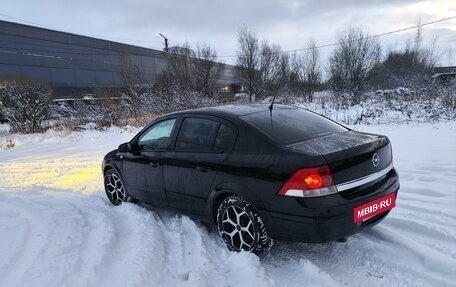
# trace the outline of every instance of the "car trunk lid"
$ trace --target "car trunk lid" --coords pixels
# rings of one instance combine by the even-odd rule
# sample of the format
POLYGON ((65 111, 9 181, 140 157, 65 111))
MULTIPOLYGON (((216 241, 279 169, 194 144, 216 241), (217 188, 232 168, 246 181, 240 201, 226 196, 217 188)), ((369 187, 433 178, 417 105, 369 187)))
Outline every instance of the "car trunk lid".
POLYGON ((329 165, 335 183, 340 191, 353 187, 353 182, 359 183, 373 181, 381 176, 391 168, 392 162, 392 158, 391 147, 388 138, 385 136, 371 134, 354 131, 346 131, 348 132, 335 133, 296 143, 286 146, 292 150, 308 154, 319 155, 323 156, 329 165))

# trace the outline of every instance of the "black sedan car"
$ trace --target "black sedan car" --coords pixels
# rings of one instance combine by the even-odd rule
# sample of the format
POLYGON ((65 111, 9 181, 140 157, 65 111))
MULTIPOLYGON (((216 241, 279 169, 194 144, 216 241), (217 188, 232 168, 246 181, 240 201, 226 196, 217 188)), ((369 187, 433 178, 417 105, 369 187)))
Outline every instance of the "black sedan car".
POLYGON ((206 222, 211 222, 217 225, 220 235, 231 250, 245 250, 259 254, 269 249, 274 239, 308 242, 325 242, 344 238, 380 222, 394 206, 399 186, 398 176, 394 168, 391 144, 386 136, 357 132, 310 111, 292 106, 252 104, 248 105, 233 105, 189 110, 173 113, 159 118, 146 127, 131 140, 105 156, 102 166, 106 193, 110 201, 116 206, 123 201, 135 201, 158 207, 170 208, 206 222))

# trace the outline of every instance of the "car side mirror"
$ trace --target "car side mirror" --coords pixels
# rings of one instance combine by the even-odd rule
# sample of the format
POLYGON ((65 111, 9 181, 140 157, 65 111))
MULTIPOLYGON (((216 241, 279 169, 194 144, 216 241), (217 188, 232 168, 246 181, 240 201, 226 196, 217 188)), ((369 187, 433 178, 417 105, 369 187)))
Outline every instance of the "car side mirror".
POLYGON ((132 147, 131 143, 127 142, 129 143, 124 143, 120 145, 118 149, 120 153, 121 152, 130 152, 132 151, 132 147))

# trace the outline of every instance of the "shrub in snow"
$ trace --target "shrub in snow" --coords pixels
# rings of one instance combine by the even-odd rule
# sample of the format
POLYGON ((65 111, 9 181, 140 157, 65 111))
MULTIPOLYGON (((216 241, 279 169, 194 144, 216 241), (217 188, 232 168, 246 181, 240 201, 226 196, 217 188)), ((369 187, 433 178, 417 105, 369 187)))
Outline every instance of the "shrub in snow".
MULTIPOLYGON (((454 91, 447 91, 447 92, 443 97, 443 105, 452 111, 454 112, 452 113, 456 112, 456 91, 452 90, 454 91)), ((456 117, 456 114, 455 115, 456 117)))
POLYGON ((442 105, 447 109, 452 112, 454 118, 456 118, 456 79, 453 80, 446 85, 440 88, 439 91, 439 95, 441 96, 442 100, 442 105))
MULTIPOLYGON (((323 115, 331 119, 348 125, 363 124, 386 124, 404 122, 429 122, 443 120, 450 120, 456 118, 456 89, 433 92, 432 96, 417 94, 416 92, 405 89, 399 88, 391 90, 378 90, 374 92, 363 94, 361 103, 356 105, 347 104, 342 96, 328 91, 319 92, 315 93, 313 102, 308 102, 299 95, 286 94, 276 97, 275 103, 298 105, 323 115)), ((270 103, 273 97, 267 97, 262 103, 270 103)))
POLYGON ((359 28, 350 28, 339 35, 338 43, 329 59, 329 81, 333 92, 341 96, 345 102, 351 105, 356 105, 361 103, 363 94, 367 89, 367 83, 369 78, 369 74, 372 69, 380 63, 380 45, 377 39, 370 37, 366 32, 359 28))
POLYGON ((7 140, 3 143, 0 145, 1 148, 0 149, 4 149, 4 150, 12 148, 16 145, 15 141, 14 141, 10 139, 7 140))
POLYGON ((0 82, 0 111, 10 123, 12 132, 27 133, 37 132, 43 129, 42 124, 47 117, 51 96, 51 91, 42 84, 22 79, 13 79, 0 82))

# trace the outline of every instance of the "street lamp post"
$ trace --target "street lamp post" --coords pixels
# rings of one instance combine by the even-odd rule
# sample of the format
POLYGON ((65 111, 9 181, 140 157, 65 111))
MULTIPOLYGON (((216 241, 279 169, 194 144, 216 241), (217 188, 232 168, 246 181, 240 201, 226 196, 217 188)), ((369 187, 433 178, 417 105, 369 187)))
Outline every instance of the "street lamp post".
POLYGON ((163 38, 165 42, 165 52, 168 53, 168 38, 162 34, 160 32, 159 34, 162 38, 163 36, 163 38))

